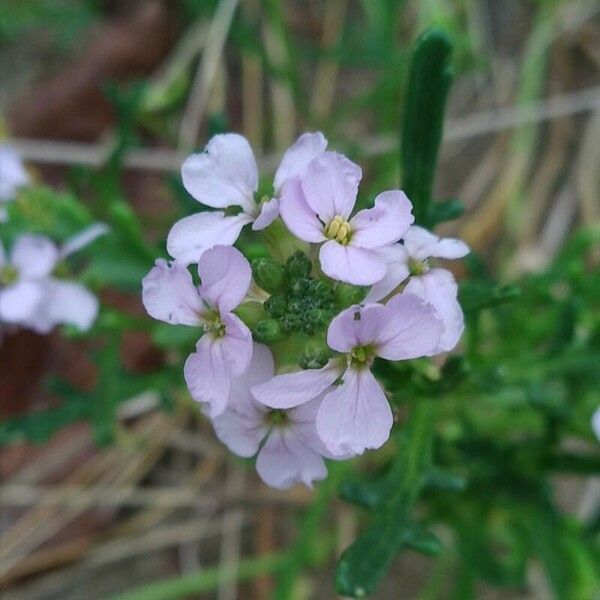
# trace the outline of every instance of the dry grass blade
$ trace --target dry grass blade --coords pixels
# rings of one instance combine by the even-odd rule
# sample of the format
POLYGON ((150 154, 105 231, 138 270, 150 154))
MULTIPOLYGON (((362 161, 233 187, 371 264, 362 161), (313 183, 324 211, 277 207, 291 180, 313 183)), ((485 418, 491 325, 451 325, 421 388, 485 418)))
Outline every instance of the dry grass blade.
POLYGON ((224 46, 239 0, 221 0, 215 13, 208 32, 204 51, 199 68, 196 74, 180 126, 179 141, 178 145, 180 150, 186 153, 192 150, 196 143, 199 129, 210 95, 213 82, 217 72, 224 46))

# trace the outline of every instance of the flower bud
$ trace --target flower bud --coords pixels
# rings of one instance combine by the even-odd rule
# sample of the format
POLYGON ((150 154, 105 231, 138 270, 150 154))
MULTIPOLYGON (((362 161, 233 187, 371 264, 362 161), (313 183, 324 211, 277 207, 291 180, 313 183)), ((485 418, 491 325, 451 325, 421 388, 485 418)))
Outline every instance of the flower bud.
POLYGON ((330 299, 333 295, 333 287, 331 283, 322 279, 312 280, 310 286, 312 294, 318 298, 324 300, 330 299))
POLYGON ((264 290, 272 294, 276 294, 284 290, 285 286, 285 270, 283 266, 270 258, 263 257, 252 260, 252 271, 254 279, 258 286, 264 290))
POLYGON ((346 308, 352 305, 360 303, 366 296, 369 287, 351 285, 346 283, 338 283, 335 288, 334 293, 336 302, 340 308, 346 308))
POLYGON ((331 355, 330 350, 324 341, 312 339, 308 341, 303 347, 299 361, 299 365, 304 369, 316 369, 321 368, 326 365, 331 355))
POLYGON ((254 330, 254 337, 257 342, 266 343, 273 343, 282 339, 283 335, 282 327, 276 319, 264 319, 258 323, 254 330))
POLYGON ((282 317, 280 321, 282 327, 285 332, 289 332, 296 331, 300 330, 302 323, 301 317, 296 313, 288 313, 282 317))
POLYGON ((304 277, 291 281, 288 292, 292 296, 298 297, 302 297, 306 295, 309 289, 310 283, 310 279, 304 277))
POLYGON ((289 281, 292 282, 298 279, 305 278, 310 275, 312 268, 312 263, 303 252, 298 251, 289 257, 286 262, 286 267, 285 267, 287 275, 289 281))
POLYGON ((287 309, 287 302, 285 296, 281 295, 273 295, 266 300, 264 304, 264 308, 268 314, 270 316, 274 318, 280 318, 286 313, 287 309))
POLYGON ((261 303, 254 301, 247 301, 235 308, 233 312, 251 329, 255 328, 258 323, 267 317, 267 315, 261 303))

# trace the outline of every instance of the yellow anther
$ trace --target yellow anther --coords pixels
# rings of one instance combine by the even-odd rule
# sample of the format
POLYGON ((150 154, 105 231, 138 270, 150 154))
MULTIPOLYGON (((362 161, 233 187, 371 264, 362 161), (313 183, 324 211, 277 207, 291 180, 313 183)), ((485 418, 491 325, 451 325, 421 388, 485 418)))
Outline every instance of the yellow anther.
POLYGON ((334 217, 325 229, 325 234, 328 239, 334 240, 341 244, 345 245, 349 243, 351 232, 351 228, 348 222, 342 217, 338 215, 334 217))

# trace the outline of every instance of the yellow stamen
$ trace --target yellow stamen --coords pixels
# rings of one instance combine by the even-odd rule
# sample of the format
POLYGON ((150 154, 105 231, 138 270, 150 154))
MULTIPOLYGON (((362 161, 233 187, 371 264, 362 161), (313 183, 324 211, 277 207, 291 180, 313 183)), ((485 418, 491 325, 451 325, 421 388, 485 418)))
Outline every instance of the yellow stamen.
POLYGON ((325 229, 325 234, 328 239, 334 240, 343 245, 347 245, 349 243, 352 231, 349 223, 341 215, 336 215, 325 229))

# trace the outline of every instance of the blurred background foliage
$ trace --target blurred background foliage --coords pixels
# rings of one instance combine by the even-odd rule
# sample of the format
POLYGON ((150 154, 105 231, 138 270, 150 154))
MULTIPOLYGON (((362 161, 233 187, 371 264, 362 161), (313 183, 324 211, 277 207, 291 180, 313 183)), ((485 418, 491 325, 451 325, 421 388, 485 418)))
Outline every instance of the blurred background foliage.
MULTIPOLYGON (((327 598, 371 594, 376 598, 547 598, 589 600, 599 590, 599 449, 589 422, 600 401, 600 302, 598 8, 594 2, 557 0, 487 2, 476 0, 179 1, 175 2, 6 0, 0 6, 0 105, 6 130, 31 162, 37 181, 10 207, 11 221, 0 228, 4 244, 24 229, 44 233, 61 242, 94 219, 110 223, 111 233, 87 248, 69 266, 104 300, 99 320, 85 336, 67 328, 47 339, 6 331, 0 351, 0 399, 5 550, 0 580, 8 598, 108 598, 123 591, 120 600, 183 598, 327 598), (183 190, 177 170, 182 158, 218 131, 239 130, 251 140, 266 178, 298 131, 322 129, 332 145, 362 164, 365 174, 358 202, 365 207, 380 190, 404 185, 422 222, 466 239, 474 251, 464 266, 455 267, 468 326, 461 347, 446 360, 376 365, 390 395, 398 425, 387 447, 348 463, 330 465, 330 477, 313 492, 267 493, 245 463, 223 452, 185 393, 180 366, 195 342, 196 332, 151 321, 140 308, 140 281, 156 257, 165 255, 165 235, 175 219, 200 209, 183 190), (416 38, 429 27, 443 32, 425 54, 413 53, 416 38), (453 73, 443 139, 436 170, 445 96, 453 73)), ((240 245, 252 256, 265 251, 242 235, 240 245)))

